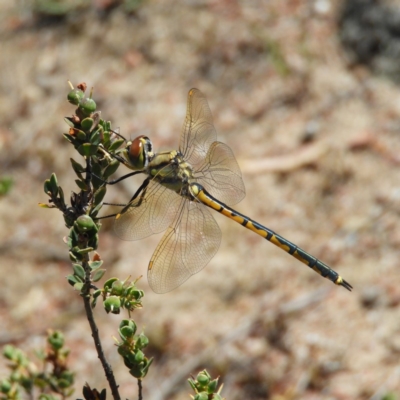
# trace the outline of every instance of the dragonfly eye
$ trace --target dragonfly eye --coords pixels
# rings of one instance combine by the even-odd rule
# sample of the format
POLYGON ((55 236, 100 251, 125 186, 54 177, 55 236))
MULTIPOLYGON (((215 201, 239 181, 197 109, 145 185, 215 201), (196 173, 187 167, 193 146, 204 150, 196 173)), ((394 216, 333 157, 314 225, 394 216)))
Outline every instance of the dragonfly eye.
POLYGON ((129 161, 132 167, 139 170, 145 168, 147 165, 151 156, 152 150, 152 144, 149 138, 145 136, 139 136, 129 144, 129 142, 126 149, 129 161))

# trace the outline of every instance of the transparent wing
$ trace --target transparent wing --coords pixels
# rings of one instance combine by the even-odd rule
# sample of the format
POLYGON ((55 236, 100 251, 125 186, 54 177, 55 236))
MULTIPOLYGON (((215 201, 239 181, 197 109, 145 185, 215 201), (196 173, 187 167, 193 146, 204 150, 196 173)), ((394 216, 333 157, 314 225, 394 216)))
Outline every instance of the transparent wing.
POLYGON ((228 205, 233 205, 242 200, 245 196, 245 189, 241 173, 240 168, 229 146, 221 142, 213 142, 210 147, 203 163, 194 174, 197 181, 213 196, 222 202, 228 205))
POLYGON ((179 149, 186 161, 187 161, 196 169, 197 165, 201 164, 206 156, 208 150, 211 144, 217 139, 217 135, 213 123, 212 115, 205 96, 197 89, 191 89, 188 94, 186 116, 181 135, 179 149))
POLYGON ((199 203, 183 199, 181 205, 177 218, 172 225, 168 228, 157 247, 149 264, 148 279, 151 288, 157 293, 165 293, 174 289, 179 286, 184 282, 192 275, 197 273, 202 270, 215 254, 219 247, 221 239, 221 232, 216 222, 206 207, 199 203))
POLYGON ((150 181, 142 200, 140 196, 131 203, 126 206, 114 223, 114 229, 117 236, 124 240, 138 240, 163 231, 170 225, 176 216, 182 198, 174 192, 161 185, 157 181, 150 181))

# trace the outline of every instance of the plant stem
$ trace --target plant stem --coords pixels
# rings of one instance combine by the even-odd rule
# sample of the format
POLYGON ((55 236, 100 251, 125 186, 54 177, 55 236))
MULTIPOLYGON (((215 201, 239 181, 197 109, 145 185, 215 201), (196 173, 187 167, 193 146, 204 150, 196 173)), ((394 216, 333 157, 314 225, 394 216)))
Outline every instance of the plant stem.
POLYGON ((103 351, 101 343, 97 326, 94 319, 92 308, 90 302, 90 268, 88 262, 88 255, 86 255, 85 259, 82 264, 85 270, 85 284, 82 290, 82 295, 84 302, 85 309, 87 317, 91 330, 94 343, 98 356, 100 360, 111 390, 112 395, 115 400, 121 400, 119 393, 117 384, 111 366, 107 361, 103 351))
POLYGON ((138 379, 138 400, 143 400, 142 393, 142 380, 140 379, 138 379))

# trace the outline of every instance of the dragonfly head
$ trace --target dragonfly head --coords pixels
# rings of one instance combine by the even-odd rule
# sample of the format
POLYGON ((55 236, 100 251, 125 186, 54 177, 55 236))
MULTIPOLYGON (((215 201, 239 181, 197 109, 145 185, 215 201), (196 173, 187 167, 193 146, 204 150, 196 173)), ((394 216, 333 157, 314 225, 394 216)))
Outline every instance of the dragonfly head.
POLYGON ((142 135, 136 138, 132 141, 127 142, 127 144, 123 153, 125 157, 128 162, 130 168, 134 170, 141 170, 146 167, 153 156, 153 146, 151 140, 147 137, 142 135))

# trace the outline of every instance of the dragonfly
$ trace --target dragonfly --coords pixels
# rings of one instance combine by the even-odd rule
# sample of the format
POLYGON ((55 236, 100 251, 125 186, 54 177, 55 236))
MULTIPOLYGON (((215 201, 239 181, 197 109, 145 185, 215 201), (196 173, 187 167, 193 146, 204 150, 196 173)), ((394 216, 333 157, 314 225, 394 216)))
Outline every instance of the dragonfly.
POLYGON ((133 175, 142 173, 147 176, 131 199, 116 216, 114 225, 115 235, 124 240, 138 240, 165 231, 152 256, 148 266, 148 283, 155 293, 166 293, 178 287, 190 277, 203 269, 217 252, 221 241, 221 231, 210 211, 216 211, 269 241, 335 284, 342 286, 351 292, 352 286, 330 267, 272 230, 231 208, 245 197, 245 189, 240 169, 231 148, 218 140, 211 112, 205 96, 200 90, 193 88, 188 94, 186 115, 180 138, 179 150, 154 153, 152 141, 146 136, 140 136, 132 141, 128 141, 120 153, 122 162, 133 171, 112 183, 133 175))

